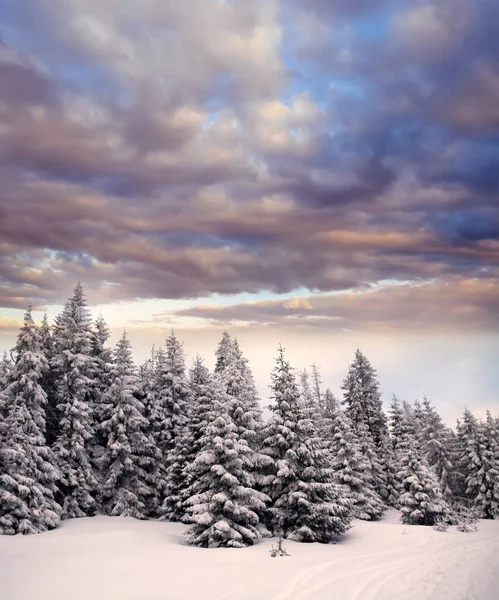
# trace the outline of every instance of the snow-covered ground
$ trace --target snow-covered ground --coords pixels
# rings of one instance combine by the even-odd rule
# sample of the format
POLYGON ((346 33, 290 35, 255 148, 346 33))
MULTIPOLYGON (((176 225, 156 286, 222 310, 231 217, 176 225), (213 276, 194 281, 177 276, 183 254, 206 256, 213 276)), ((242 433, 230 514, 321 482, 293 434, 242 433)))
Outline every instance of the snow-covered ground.
POLYGON ((34 536, 0 536, 0 599, 8 600, 326 600, 497 600, 499 596, 499 521, 480 521, 477 532, 464 534, 453 530, 442 533, 423 527, 405 527, 398 522, 398 513, 390 511, 381 523, 356 522, 344 541, 338 545, 301 544, 284 541, 290 557, 270 558, 269 550, 276 540, 267 540, 249 549, 203 549, 186 546, 183 535, 184 525, 121 518, 99 517, 67 521, 60 529, 34 536))

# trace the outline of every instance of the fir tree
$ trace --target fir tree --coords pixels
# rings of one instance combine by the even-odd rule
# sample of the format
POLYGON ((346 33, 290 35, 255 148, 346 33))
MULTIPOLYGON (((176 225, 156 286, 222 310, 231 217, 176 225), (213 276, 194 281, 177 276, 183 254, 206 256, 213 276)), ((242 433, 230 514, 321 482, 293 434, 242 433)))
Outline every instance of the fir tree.
POLYGON ((435 473, 439 482, 440 488, 448 502, 452 502, 453 496, 451 485, 452 472, 454 468, 451 460, 449 448, 449 434, 448 430, 444 425, 440 416, 427 398, 423 399, 422 414, 419 420, 422 426, 421 433, 422 447, 422 451, 428 463, 435 473))
POLYGON ((196 395, 205 415, 203 422, 207 423, 197 444, 200 450, 195 459, 186 469, 191 484, 188 491, 192 494, 185 502, 189 515, 189 519, 194 525, 188 532, 190 544, 205 547, 242 547, 255 544, 260 540, 259 517, 269 499, 262 493, 255 490, 252 472, 251 450, 246 440, 238 435, 237 428, 227 412, 227 403, 223 401, 224 389, 215 382, 215 390, 198 364, 195 368, 194 377, 198 379, 196 395))
POLYGON ((450 516, 450 509, 440 490, 437 478, 420 452, 415 435, 407 438, 403 452, 400 459, 400 468, 399 477, 401 484, 400 509, 402 513, 402 523, 416 525, 434 525, 440 521, 447 521, 450 516))
POLYGON ((499 512, 499 479, 498 466, 493 443, 487 439, 486 427, 478 422, 472 413, 466 408, 458 433, 461 447, 461 461, 465 474, 466 494, 481 518, 493 519, 499 512))
MULTIPOLYGON (((57 429, 58 418, 56 406, 57 402, 56 383, 56 374, 54 369, 48 368, 45 372, 40 383, 47 396, 46 411, 46 440, 48 445, 52 445, 55 440, 57 429)), ((47 315, 45 312, 40 329, 41 349, 46 359, 50 365, 54 355, 54 341, 51 328, 48 321, 47 315)))
POLYGON ((0 425, 0 534, 28 534, 41 532, 57 527, 60 521, 61 508, 55 500, 54 495, 59 474, 54 465, 54 458, 50 450, 45 444, 45 416, 46 394, 39 383, 49 366, 42 352, 40 333, 33 321, 29 306, 16 345, 16 362, 7 375, 5 394, 7 398, 4 419, 0 425))
POLYGON ((348 374, 342 386, 344 393, 344 398, 343 402, 346 406, 346 411, 355 428, 359 428, 360 424, 364 424, 376 447, 387 433, 386 418, 382 409, 382 405, 376 373, 369 361, 360 350, 356 350, 354 362, 350 366, 348 374))
POLYGON ((99 457, 102 453, 107 444, 105 431, 101 425, 106 416, 106 408, 103 404, 103 398, 110 385, 114 375, 113 370, 113 353, 112 348, 105 346, 110 336, 110 331, 102 315, 96 319, 94 329, 92 330, 91 341, 91 355, 93 359, 92 387, 90 391, 94 410, 94 418, 97 442, 93 449, 95 453, 95 458, 99 457))
POLYGON ((334 472, 334 477, 337 482, 345 486, 349 491, 348 496, 353 505, 353 516, 363 520, 377 520, 382 516, 385 508, 382 500, 375 490, 370 467, 360 450, 358 440, 349 418, 341 409, 338 402, 328 389, 324 396, 324 411, 323 430, 329 442, 328 446, 331 454, 331 466, 334 472))
POLYGON ((399 398, 394 393, 390 406, 389 413, 390 435, 393 449, 396 451, 402 439, 402 434, 404 417, 399 398))
POLYGON ((221 373, 233 359, 233 353, 234 349, 231 336, 227 331, 224 331, 220 342, 216 351, 216 356, 215 373, 221 373))
POLYGON ((247 360, 243 355, 236 339, 232 339, 225 333, 219 349, 223 348, 223 352, 219 352, 217 359, 223 356, 223 362, 219 362, 217 374, 227 395, 228 407, 228 414, 236 425, 239 435, 247 440, 254 449, 259 443, 258 437, 263 424, 262 413, 253 377, 247 360))
POLYGON ((6 390, 8 383, 8 378, 12 368, 12 362, 8 356, 6 351, 4 351, 2 360, 0 362, 0 423, 6 415, 7 403, 7 399, 6 390))
POLYGON ((60 490, 63 497, 63 517, 67 518, 94 515, 96 508, 95 497, 97 485, 91 462, 91 448, 95 441, 94 413, 91 392, 93 385, 94 360, 92 356, 92 342, 91 319, 81 284, 77 284, 73 295, 66 304, 62 313, 56 320, 54 335, 54 354, 51 364, 57 375, 56 390, 58 422, 57 426, 58 434, 53 447, 61 474, 60 490))
POLYGON ((107 416, 102 425, 107 437, 107 445, 98 463, 104 474, 101 491, 102 503, 107 514, 114 516, 130 516, 136 518, 147 518, 147 500, 152 494, 148 479, 152 461, 152 441, 146 434, 148 423, 144 417, 144 406, 135 396, 137 380, 136 369, 132 358, 130 342, 124 332, 116 347, 115 360, 111 375, 111 384, 104 397, 107 416))
POLYGON ((333 473, 329 466, 329 455, 318 436, 312 419, 306 417, 293 371, 285 359, 283 349, 279 348, 275 369, 272 374, 272 388, 275 404, 271 406, 272 416, 267 428, 263 449, 274 461, 274 468, 267 479, 265 490, 273 502, 269 512, 274 533, 300 542, 331 542, 344 533, 349 527, 351 516, 351 504, 346 496, 346 489, 333 480, 333 473))
POLYGON ((184 469, 186 465, 186 457, 189 450, 184 432, 187 422, 187 416, 190 399, 190 394, 188 380, 186 375, 185 358, 182 345, 172 331, 166 342, 166 351, 162 362, 159 366, 160 372, 158 402, 163 411, 160 433, 160 447, 165 468, 164 487, 159 489, 163 496, 163 503, 160 510, 162 518, 174 521, 181 520, 184 515, 182 491, 185 485, 184 469))
POLYGON ((314 363, 312 364, 311 387, 311 391, 312 397, 315 403, 318 407, 322 407, 323 403, 323 395, 321 386, 323 382, 321 376, 319 367, 314 363))

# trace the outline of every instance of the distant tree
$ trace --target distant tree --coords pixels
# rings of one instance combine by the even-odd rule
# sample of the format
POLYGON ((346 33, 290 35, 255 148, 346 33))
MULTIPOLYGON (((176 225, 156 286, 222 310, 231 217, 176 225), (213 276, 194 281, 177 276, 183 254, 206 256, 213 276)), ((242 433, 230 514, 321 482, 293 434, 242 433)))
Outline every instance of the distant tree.
POLYGON ((306 416, 294 374, 280 346, 272 378, 272 390, 275 403, 270 407, 272 415, 265 432, 264 451, 274 460, 274 467, 267 480, 264 490, 273 502, 269 510, 272 528, 275 534, 302 542, 330 542, 347 531, 351 518, 351 504, 347 497, 345 488, 334 481, 333 473, 329 465, 329 454, 322 444, 312 420, 306 416))
POLYGON ((323 394, 321 386, 323 382, 321 376, 319 367, 314 363, 312 364, 311 385, 311 391, 312 397, 314 401, 317 406, 322 407, 323 403, 323 394))
POLYGON ((27 534, 42 532, 57 527, 60 521, 61 508, 55 500, 56 482, 60 476, 54 465, 54 457, 45 442, 45 418, 46 394, 39 383, 49 367, 42 351, 40 332, 33 322, 30 306, 24 316, 24 324, 20 331, 16 346, 16 362, 4 376, 6 385, 5 394, 7 400, 4 407, 4 418, 0 423, 0 534, 14 535, 18 533, 27 534))
POLYGON ((234 349, 231 336, 227 331, 224 331, 220 342, 216 351, 216 356, 215 373, 219 373, 223 371, 226 367, 233 359, 233 353, 234 349))

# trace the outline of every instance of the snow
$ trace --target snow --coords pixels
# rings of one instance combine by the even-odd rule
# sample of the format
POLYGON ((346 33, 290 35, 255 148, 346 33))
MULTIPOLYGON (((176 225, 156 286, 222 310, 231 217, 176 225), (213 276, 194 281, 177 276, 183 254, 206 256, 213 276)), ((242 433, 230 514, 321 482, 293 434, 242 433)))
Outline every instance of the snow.
POLYGON ((158 600, 317 600, 492 600, 499 598, 499 521, 480 521, 477 532, 461 533, 451 529, 447 532, 438 532, 428 527, 400 525, 398 512, 390 510, 381 522, 355 521, 344 541, 336 545, 300 544, 284 539, 284 547, 291 556, 271 558, 269 552, 276 539, 268 539, 255 546, 244 549, 206 549, 187 546, 183 534, 187 527, 181 524, 151 521, 138 521, 131 518, 102 516, 68 520, 59 529, 32 536, 0 536, 0 597, 4 600, 158 600))

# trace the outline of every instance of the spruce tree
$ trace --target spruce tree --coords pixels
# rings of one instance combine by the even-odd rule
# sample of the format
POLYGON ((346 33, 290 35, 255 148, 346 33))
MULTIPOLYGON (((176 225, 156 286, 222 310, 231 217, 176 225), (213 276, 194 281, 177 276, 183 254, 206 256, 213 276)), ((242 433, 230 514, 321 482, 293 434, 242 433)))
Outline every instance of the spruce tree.
MULTIPOLYGON (((55 440, 57 431, 58 416, 56 406, 57 402, 56 383, 56 374, 53 368, 48 368, 45 372, 40 383, 47 396, 46 411, 46 440, 48 445, 51 446, 55 440)), ((46 359, 50 365, 55 353, 54 348, 54 341, 52 331, 48 321, 47 315, 45 312, 40 329, 41 349, 46 359)))
POLYGON ((453 498, 453 493, 451 487, 452 472, 454 469, 451 459, 449 448, 449 431, 444 425, 440 416, 427 398, 423 398, 422 415, 419 419, 422 426, 421 431, 421 435, 422 451, 428 463, 436 475, 440 485, 440 489, 448 502, 452 502, 453 498))
MULTIPOLYGON (((189 464, 193 463, 196 457, 203 449, 203 439, 215 401, 221 401, 221 387, 216 387, 211 374, 204 364, 199 354, 195 359, 189 374, 189 384, 191 395, 191 401, 189 405, 188 420, 185 430, 185 434, 188 447, 188 452, 186 456, 186 463, 189 464)), ((187 483, 189 486, 192 482, 192 476, 187 474, 187 483)))
POLYGON ((372 476, 375 483, 376 490, 386 503, 390 495, 388 475, 383 463, 384 459, 383 450, 388 435, 387 420, 382 408, 382 403, 376 373, 369 361, 358 349, 342 386, 344 394, 343 404, 357 434, 361 450, 365 457, 371 465, 372 476))
POLYGON ((280 346, 272 378, 272 390, 275 403, 271 406, 272 416, 266 428, 263 449, 274 461, 274 467, 267 478, 264 490, 273 502, 269 510, 272 530, 276 534, 296 541, 329 543, 348 530, 351 518, 351 504, 347 497, 345 488, 334 481, 333 473, 329 465, 329 455, 316 431, 313 420, 306 416, 294 374, 280 346))
POLYGON ((27 534, 42 532, 57 527, 60 521, 61 508, 55 500, 56 482, 60 476, 54 465, 54 457, 45 442, 45 418, 46 394, 39 384, 48 368, 48 364, 42 351, 40 333, 33 321, 29 306, 17 340, 16 349, 16 362, 6 376, 4 418, 0 424, 0 534, 14 535, 18 533, 27 534))
POLYGON ((416 434, 416 426, 411 414, 406 413, 402 419, 400 431, 400 439, 396 449, 399 467, 398 479, 400 483, 400 494, 399 504, 402 515, 401 519, 403 523, 415 525, 434 525, 440 521, 448 521, 451 513, 450 509, 440 489, 438 479, 428 464, 421 450, 416 434))
POLYGON ((51 365, 57 375, 56 392, 58 421, 57 426, 57 438, 53 446, 54 453, 61 473, 60 491, 62 495, 63 518, 80 517, 93 515, 97 508, 95 500, 97 489, 97 482, 91 461, 92 447, 95 443, 94 408, 92 397, 94 362, 92 355, 92 340, 91 319, 81 284, 78 284, 65 306, 62 314, 57 317, 54 329, 54 354, 51 365))
MULTIPOLYGON (((163 502, 160 510, 161 518, 173 521, 181 520, 184 515, 183 506, 183 495, 182 491, 185 485, 184 469, 186 465, 186 457, 189 450, 184 432, 187 422, 190 398, 189 384, 186 373, 185 357, 182 345, 172 331, 166 342, 166 351, 162 361, 159 366, 159 381, 158 402, 163 412, 160 428, 160 445, 164 469, 164 486, 159 488, 163 496, 163 502)), ((162 475, 159 483, 163 482, 162 475)))
POLYGON ((92 387, 90 391, 94 414, 94 421, 96 436, 96 442, 92 447, 94 455, 92 460, 96 460, 102 454, 107 444, 106 432, 102 425, 103 420, 106 418, 106 408, 104 405, 104 398, 114 376, 113 369, 113 351, 106 344, 110 336, 110 332, 106 322, 101 314, 95 321, 94 328, 91 333, 91 355, 93 358, 92 387))
POLYGON ((98 462, 103 474, 101 492, 102 504, 106 513, 112 516, 128 516, 140 519, 146 518, 148 500, 152 494, 149 484, 148 474, 151 468, 152 458, 152 441, 146 434, 148 423, 144 416, 144 405, 135 397, 137 380, 136 369, 132 358, 131 345, 125 332, 116 347, 114 363, 111 374, 111 385, 103 397, 105 410, 102 427, 106 434, 107 445, 98 462))
POLYGON ((472 506, 481 518, 492 519, 499 513, 499 477, 497 460, 495 455, 493 443, 488 440, 486 426, 478 422, 474 415, 466 408, 458 433, 461 447, 461 461, 465 474, 466 495, 472 506))
POLYGON ((399 477, 401 484, 400 509, 402 513, 402 522, 406 524, 419 525, 434 525, 441 521, 448 521, 450 514, 450 509, 439 487, 438 480, 420 451, 415 436, 408 439, 400 459, 400 468, 399 477))
POLYGON ((315 403, 318 407, 322 407, 323 403, 323 394, 321 386, 323 382, 321 376, 319 367, 314 363, 312 365, 311 385, 311 389, 312 397, 315 403))
POLYGON ((231 336, 227 331, 224 331, 220 342, 216 351, 216 356, 215 373, 221 373, 233 359, 233 354, 234 348, 231 336))
POLYGON ((225 332, 217 350, 217 363, 215 371, 225 391, 228 404, 228 412, 238 429, 238 433, 247 440, 254 448, 258 443, 258 435, 263 424, 262 413, 253 377, 247 361, 242 352, 236 339, 231 337, 225 332))
POLYGON ((6 389, 8 384, 8 378, 12 368, 12 362, 8 356, 6 351, 4 351, 2 360, 0 362, 0 423, 6 415, 7 401, 6 389))
MULTIPOLYGON (((184 504, 187 508, 189 521, 195 525, 188 531, 190 544, 205 547, 242 547, 256 544, 261 538, 259 518, 269 500, 265 494, 255 490, 251 457, 252 451, 245 439, 241 438, 234 423, 227 412, 227 403, 224 398, 225 392, 219 381, 216 379, 199 382, 198 390, 207 425, 198 441, 199 450, 194 461, 186 469, 190 485, 188 489, 190 496, 184 504)), ((206 377, 197 367, 197 376, 206 377)))
POLYGON ((346 412, 357 430, 360 424, 364 424, 374 443, 377 447, 387 432, 386 417, 382 409, 382 405, 376 373, 369 361, 358 349, 355 354, 355 358, 349 369, 347 376, 342 386, 344 393, 344 398, 343 402, 346 406, 346 412))
POLYGON ((359 442, 349 418, 341 409, 338 402, 328 389, 324 395, 323 431, 327 440, 331 458, 331 466, 334 472, 334 477, 337 482, 343 485, 349 490, 348 496, 353 505, 353 516, 363 520, 377 520, 382 516, 385 508, 382 500, 375 490, 370 467, 361 452, 359 446, 359 442))

